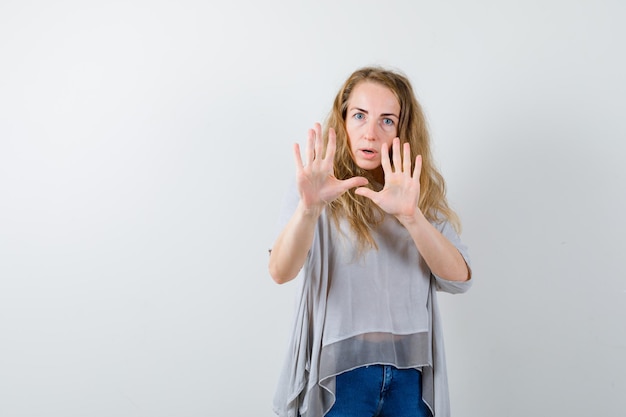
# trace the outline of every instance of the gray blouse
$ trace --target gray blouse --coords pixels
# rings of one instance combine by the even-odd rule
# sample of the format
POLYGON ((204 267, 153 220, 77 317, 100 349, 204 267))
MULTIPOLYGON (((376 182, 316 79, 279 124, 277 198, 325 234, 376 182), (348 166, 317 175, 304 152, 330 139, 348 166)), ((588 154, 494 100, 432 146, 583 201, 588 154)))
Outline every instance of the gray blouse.
MULTIPOLYGON (((338 228, 324 211, 318 221, 312 246, 298 279, 300 286, 297 296, 296 314, 287 355, 274 400, 274 411, 282 417, 321 417, 331 408, 335 397, 335 376, 350 369, 373 364, 387 364, 402 368, 419 368, 423 375, 423 399, 436 417, 450 415, 447 378, 442 331, 436 297, 436 290, 462 294, 470 288, 472 281, 462 282, 448 281, 434 275, 420 256, 408 231, 392 216, 387 216, 372 235, 379 247, 360 255, 356 252, 355 237, 348 224, 341 221, 338 228)), ((446 220, 433 225, 455 245, 469 265, 468 252, 455 230, 446 220)), ((281 229, 287 222, 298 204, 298 193, 294 189, 286 199, 280 222, 281 229)))

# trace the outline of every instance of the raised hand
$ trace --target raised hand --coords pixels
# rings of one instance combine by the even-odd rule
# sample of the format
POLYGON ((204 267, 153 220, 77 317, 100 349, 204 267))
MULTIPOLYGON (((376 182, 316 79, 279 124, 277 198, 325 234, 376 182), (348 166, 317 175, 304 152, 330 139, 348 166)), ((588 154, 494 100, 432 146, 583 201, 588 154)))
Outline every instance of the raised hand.
POLYGON ((328 143, 325 155, 323 155, 323 141, 321 125, 317 122, 313 129, 309 129, 305 155, 306 159, 303 163, 299 145, 294 144, 294 154, 296 166, 297 183, 302 203, 306 209, 316 209, 321 210, 327 204, 331 202, 348 190, 352 188, 366 185, 368 181, 363 177, 355 177, 344 180, 337 179, 334 175, 333 161, 336 149, 336 134, 332 127, 329 131, 328 143))
POLYGON ((400 149, 400 142, 399 138, 395 138, 392 144, 393 153, 393 168, 389 156, 388 146, 385 142, 381 148, 381 163, 384 173, 385 183, 383 189, 377 192, 365 187, 357 188, 355 193, 366 197, 370 199, 382 209, 386 212, 397 217, 402 222, 403 218, 412 218, 418 210, 418 203, 420 195, 420 176, 422 161, 420 156, 416 156, 414 172, 411 171, 410 143, 404 143, 404 157, 401 156, 400 149))

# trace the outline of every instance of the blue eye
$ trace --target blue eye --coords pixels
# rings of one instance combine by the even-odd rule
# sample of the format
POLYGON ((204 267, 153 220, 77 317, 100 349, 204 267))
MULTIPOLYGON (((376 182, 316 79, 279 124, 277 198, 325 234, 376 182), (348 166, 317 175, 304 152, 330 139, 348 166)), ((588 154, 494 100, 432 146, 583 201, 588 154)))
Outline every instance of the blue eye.
POLYGON ((387 125, 388 126, 393 126, 394 124, 393 120, 389 118, 384 118, 383 120, 383 124, 387 125))
POLYGON ((359 112, 359 113, 354 114, 353 118, 354 117, 357 120, 362 120, 365 116, 364 114, 359 112))

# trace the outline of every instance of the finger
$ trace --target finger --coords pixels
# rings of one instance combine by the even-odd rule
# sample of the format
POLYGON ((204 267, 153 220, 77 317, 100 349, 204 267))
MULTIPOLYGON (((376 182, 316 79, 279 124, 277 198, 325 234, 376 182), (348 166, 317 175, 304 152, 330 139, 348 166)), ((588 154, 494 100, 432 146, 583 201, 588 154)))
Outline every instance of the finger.
POLYGON ((356 187, 360 187, 364 186, 368 184, 368 180, 363 177, 353 177, 346 180, 338 180, 333 184, 332 189, 328 194, 330 195, 330 199, 327 201, 332 201, 339 197, 345 193, 349 190, 356 187))
POLYGON ((411 175, 411 159, 410 144, 407 142, 404 143, 403 158, 403 170, 407 175, 411 175))
POLYGON ((324 160, 332 164, 334 159, 334 155, 336 150, 336 134, 334 130, 335 129, 330 128, 328 134, 328 142, 325 155, 324 160))
POLYGON ((360 187, 364 186, 368 184, 368 180, 364 177, 354 177, 344 180, 341 181, 342 188, 346 191, 352 188, 356 187, 360 187))
POLYGON ((419 184, 421 172, 422 164, 422 157, 421 155, 417 155, 415 161, 415 166, 413 176, 413 180, 419 184))
POLYGON ((400 172, 402 168, 401 158, 400 147, 400 143, 399 138, 394 138, 393 141, 393 152, 392 150, 393 163, 394 171, 396 172, 400 172))
POLYGON ((366 187, 360 187, 355 190, 355 194, 363 196, 370 199, 374 201, 375 198, 378 193, 366 187))
POLYGON ((317 122, 314 127, 315 137, 315 155, 316 159, 318 159, 322 160, 323 158, 323 142, 321 129, 321 125, 317 122))
POLYGON ((386 143, 383 143, 381 147, 381 165, 385 174, 385 175, 390 174, 392 173, 391 169, 391 165, 388 146, 386 143))
POLYGON ((314 147, 315 133, 313 129, 309 129, 308 132, 307 138, 306 155, 306 166, 310 166, 313 161, 315 155, 314 151, 314 147))
POLYGON ((297 172, 299 172, 303 170, 303 163, 302 163, 300 147, 298 143, 295 143, 293 148, 294 156, 297 172))

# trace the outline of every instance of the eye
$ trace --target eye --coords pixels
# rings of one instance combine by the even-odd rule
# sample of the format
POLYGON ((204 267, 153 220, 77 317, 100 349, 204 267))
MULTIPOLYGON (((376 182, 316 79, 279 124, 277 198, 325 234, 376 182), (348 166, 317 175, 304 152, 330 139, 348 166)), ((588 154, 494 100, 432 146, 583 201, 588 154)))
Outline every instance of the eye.
POLYGON ((384 118, 382 121, 384 125, 388 126, 392 126, 394 125, 394 121, 392 119, 388 118, 384 118))
POLYGON ((365 118, 365 115, 363 113, 359 112, 358 112, 353 115, 353 118, 357 120, 361 120, 365 118))

